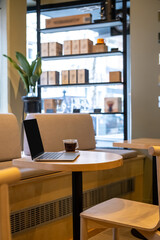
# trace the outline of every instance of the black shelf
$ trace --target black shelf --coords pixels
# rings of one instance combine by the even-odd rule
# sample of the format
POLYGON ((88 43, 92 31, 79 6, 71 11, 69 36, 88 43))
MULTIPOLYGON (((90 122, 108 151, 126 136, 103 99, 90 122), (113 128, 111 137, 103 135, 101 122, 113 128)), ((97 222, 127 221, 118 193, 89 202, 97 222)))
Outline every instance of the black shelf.
POLYGON ((76 31, 79 30, 94 30, 98 32, 99 30, 103 28, 107 29, 108 28, 122 25, 122 22, 118 20, 113 21, 107 22, 94 23, 78 25, 74 25, 62 27, 50 28, 40 29, 40 32, 44 34, 60 32, 76 31))
POLYGON ((118 56, 124 54, 120 51, 116 51, 114 52, 103 52, 95 53, 79 54, 66 55, 56 56, 52 56, 42 57, 42 60, 46 61, 57 60, 73 59, 82 58, 86 58, 101 57, 114 56, 118 56))
MULTIPOLYGON (((91 112, 85 112, 86 113, 86 114, 95 115, 115 115, 119 114, 120 115, 124 115, 124 112, 101 112, 97 113, 91 112)), ((80 112, 77 113, 82 113, 83 115, 84 112, 80 112)), ((72 113, 73 113, 73 112, 72 111, 72 113)), ((76 113, 75 112, 75 114, 76 114, 76 113)))
POLYGON ((89 83, 75 84, 66 84, 52 85, 38 85, 38 88, 42 88, 55 87, 72 87, 70 86, 75 87, 88 86, 101 85, 99 86, 104 85, 116 85, 114 84, 118 85, 116 84, 120 85, 118 84, 122 85, 125 83, 121 82, 98 82, 100 83, 96 82, 98 83, 89 83))
POLYGON ((120 115, 125 113, 123 112, 105 112, 97 113, 91 112, 88 114, 93 115, 111 115, 120 114, 120 115))

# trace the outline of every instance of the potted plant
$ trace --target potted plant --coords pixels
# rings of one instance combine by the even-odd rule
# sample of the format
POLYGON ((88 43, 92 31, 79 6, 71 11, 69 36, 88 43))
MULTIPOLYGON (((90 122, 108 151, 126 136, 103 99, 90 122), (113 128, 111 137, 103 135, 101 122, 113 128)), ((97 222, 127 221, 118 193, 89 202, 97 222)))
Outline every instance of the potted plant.
POLYGON ((36 85, 39 79, 42 72, 41 65, 41 57, 36 57, 36 59, 30 64, 27 60, 25 56, 21 53, 20 52, 16 52, 16 57, 18 61, 18 63, 16 62, 10 57, 4 54, 3 56, 7 58, 11 63, 13 67, 17 70, 24 84, 24 85, 27 95, 22 97, 22 99, 24 102, 24 111, 28 113, 29 112, 40 112, 40 98, 35 96, 36 85))

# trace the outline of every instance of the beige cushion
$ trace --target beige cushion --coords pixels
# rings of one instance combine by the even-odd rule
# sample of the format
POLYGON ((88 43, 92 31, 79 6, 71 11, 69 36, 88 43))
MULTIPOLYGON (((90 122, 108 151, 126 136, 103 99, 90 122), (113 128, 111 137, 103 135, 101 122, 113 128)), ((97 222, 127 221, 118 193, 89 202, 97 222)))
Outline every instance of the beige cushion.
POLYGON ((21 149, 20 138, 19 129, 16 117, 12 114, 11 113, 9 114, 0 114, 0 161, 9 160, 13 159, 14 158, 19 158, 21 155, 21 149))
MULTIPOLYGON (((73 113, 75 114, 28 114, 26 118, 27 119, 35 118, 37 119, 41 135, 45 151, 60 151, 64 149, 63 143, 62 140, 64 139, 73 138, 78 139, 79 147, 79 149, 84 150, 94 149, 95 147, 95 140, 93 124, 91 116, 88 114, 77 114, 73 113)), ((24 135, 24 153, 27 155, 31 154, 30 153, 27 144, 26 138, 24 135)))
POLYGON ((110 149, 104 148, 106 149, 99 148, 101 149, 96 148, 95 151, 109 152, 121 155, 123 158, 123 159, 127 159, 137 157, 138 153, 136 150, 132 150, 120 149, 110 149))
MULTIPOLYGON (((37 177, 50 174, 56 173, 56 172, 44 170, 39 169, 25 168, 18 167, 20 171, 21 175, 21 180, 37 177)), ((8 161, 4 161, 2 162, 1 160, 0 165, 0 170, 8 168, 13 167, 12 161, 10 160, 8 161)))

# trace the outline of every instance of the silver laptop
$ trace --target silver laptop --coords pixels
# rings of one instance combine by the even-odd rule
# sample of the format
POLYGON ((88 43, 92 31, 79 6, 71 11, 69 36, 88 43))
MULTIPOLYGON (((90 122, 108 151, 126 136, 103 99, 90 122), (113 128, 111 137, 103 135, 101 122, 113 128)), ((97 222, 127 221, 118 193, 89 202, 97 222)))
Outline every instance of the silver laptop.
MULTIPOLYGON (((40 133, 37 121, 36 119, 30 119, 28 120, 24 120, 23 122, 26 135, 30 151, 31 156, 33 160, 38 161, 49 161, 47 162, 56 161, 74 161, 80 154, 77 152, 44 152, 44 149, 40 133)), ((56 142, 56 139, 55 140, 56 142)))

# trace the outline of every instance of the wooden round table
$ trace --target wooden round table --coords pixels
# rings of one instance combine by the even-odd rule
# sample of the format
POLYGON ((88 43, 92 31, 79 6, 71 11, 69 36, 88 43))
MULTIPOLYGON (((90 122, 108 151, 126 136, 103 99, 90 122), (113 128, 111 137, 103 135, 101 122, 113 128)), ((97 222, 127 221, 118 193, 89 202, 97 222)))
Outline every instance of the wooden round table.
POLYGON ((88 151, 80 151, 80 155, 75 161, 57 162, 37 162, 33 161, 30 157, 26 157, 18 159, 13 159, 13 164, 14 166, 30 168, 40 169, 52 171, 71 171, 72 173, 72 201, 73 221, 73 240, 79 240, 80 238, 80 214, 83 210, 82 201, 83 203, 82 194, 82 172, 85 171, 93 171, 110 169, 122 166, 123 163, 122 156, 117 154, 104 152, 88 151))

